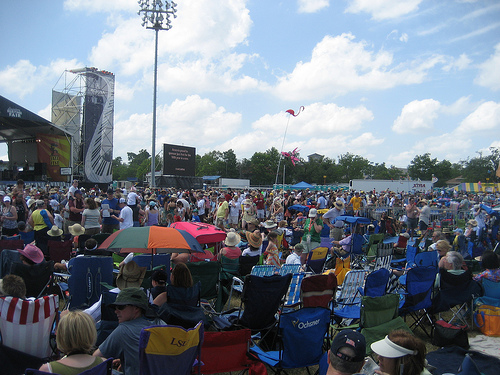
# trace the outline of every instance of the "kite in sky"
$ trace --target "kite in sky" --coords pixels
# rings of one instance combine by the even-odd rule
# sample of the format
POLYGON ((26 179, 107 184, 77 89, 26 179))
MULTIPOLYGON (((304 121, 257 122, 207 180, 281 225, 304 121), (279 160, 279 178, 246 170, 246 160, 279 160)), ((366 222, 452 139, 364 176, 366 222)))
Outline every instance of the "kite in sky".
POLYGON ((293 151, 289 152, 281 152, 282 155, 286 158, 290 158, 290 159, 292 162, 293 166, 295 166, 295 162, 298 162, 299 160, 296 156, 298 152, 298 151, 296 147, 293 151))
POLYGON ((297 117, 301 112, 301 111, 305 109, 304 106, 301 106, 299 109, 299 110, 296 115, 294 111, 295 110, 290 109, 286 111, 288 113, 295 117, 297 117))

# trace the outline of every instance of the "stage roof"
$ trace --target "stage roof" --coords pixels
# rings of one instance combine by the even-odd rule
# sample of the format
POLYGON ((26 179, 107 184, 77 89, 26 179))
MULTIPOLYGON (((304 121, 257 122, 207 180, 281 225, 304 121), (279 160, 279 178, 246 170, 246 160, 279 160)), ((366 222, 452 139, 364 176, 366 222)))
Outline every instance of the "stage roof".
POLYGON ((11 101, 0 95, 0 142, 5 142, 31 139, 35 138, 37 134, 70 135, 67 131, 30 111, 11 101))

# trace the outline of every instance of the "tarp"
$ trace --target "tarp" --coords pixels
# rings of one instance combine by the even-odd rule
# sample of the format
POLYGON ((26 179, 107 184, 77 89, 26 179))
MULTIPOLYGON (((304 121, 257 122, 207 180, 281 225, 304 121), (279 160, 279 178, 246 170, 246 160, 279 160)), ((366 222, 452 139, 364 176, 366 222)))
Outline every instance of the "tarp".
POLYGON ((314 186, 306 182, 302 181, 298 183, 294 185, 290 186, 290 189, 294 190, 303 189, 311 188, 314 186))
POLYGON ((500 183, 462 183, 452 188, 456 191, 475 193, 482 192, 490 193, 491 192, 499 192, 500 190, 500 183))

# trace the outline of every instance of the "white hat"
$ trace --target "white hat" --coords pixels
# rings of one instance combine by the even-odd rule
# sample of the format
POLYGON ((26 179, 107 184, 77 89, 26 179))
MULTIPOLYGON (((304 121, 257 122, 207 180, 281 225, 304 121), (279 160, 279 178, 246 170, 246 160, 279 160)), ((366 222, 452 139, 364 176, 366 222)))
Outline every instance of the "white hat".
POLYGON ((3 199, 4 202, 11 202, 11 198, 9 196, 5 196, 3 199))
POLYGON ((308 217, 310 218, 312 217, 316 217, 317 215, 317 209, 313 208, 312 207, 309 211, 308 217))
POLYGON ((386 358, 399 358, 408 355, 415 355, 419 352, 415 350, 408 349, 393 342, 389 339, 387 334, 384 339, 378 341, 371 344, 371 349, 378 355, 382 356, 386 358))
POLYGON ((226 246, 236 246, 241 240, 241 238, 239 234, 235 232, 228 232, 226 238, 224 242, 226 246))
POLYGON ((119 203, 126 203, 126 202, 125 198, 120 198, 119 201, 119 203))

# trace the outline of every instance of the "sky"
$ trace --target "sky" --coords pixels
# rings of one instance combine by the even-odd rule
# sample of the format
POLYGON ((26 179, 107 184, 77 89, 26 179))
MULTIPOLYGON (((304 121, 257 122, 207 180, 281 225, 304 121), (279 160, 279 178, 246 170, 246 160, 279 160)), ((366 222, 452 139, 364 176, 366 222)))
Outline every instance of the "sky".
MULTIPOLYGON (((362 156, 375 163, 406 167, 414 157, 429 152, 433 158, 455 162, 477 156, 477 151, 489 156, 488 147, 500 147, 500 2, 495 0, 177 0, 177 18, 171 20, 172 29, 159 32, 157 122, 156 151, 161 151, 163 142, 195 147, 199 156, 211 151, 233 149, 240 160, 274 147, 281 151, 297 149, 301 157, 317 153, 333 159, 348 152, 362 156), (291 108, 297 113, 302 105, 305 109, 295 118, 285 111, 291 108)), ((68 69, 95 67, 115 73, 114 157, 121 156, 126 162, 128 152, 151 151, 154 51, 154 31, 141 26, 138 3, 134 0, 0 0, 0 94, 50 121, 52 88, 63 88, 68 69)), ((0 144, 0 158, 6 160, 7 147, 0 144)))

